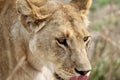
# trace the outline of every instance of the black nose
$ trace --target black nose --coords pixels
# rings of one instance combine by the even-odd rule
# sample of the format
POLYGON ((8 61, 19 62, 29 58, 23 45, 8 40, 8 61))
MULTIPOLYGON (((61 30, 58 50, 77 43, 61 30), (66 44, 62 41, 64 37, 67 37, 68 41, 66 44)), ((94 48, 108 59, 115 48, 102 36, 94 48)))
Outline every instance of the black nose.
POLYGON ((76 69, 75 68, 75 72, 81 75, 85 75, 91 70, 85 71, 80 71, 76 69))

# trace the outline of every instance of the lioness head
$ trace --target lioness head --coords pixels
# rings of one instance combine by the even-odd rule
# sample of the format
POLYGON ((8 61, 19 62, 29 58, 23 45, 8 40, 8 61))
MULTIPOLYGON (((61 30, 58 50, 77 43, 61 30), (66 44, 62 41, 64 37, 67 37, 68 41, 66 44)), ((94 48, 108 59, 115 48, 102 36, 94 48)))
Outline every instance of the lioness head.
POLYGON ((86 51, 90 41, 90 35, 86 29, 84 28, 87 26, 88 22, 86 15, 91 5, 92 0, 74 0, 69 3, 64 3, 53 0, 18 0, 17 3, 17 9, 20 14, 21 20, 22 23, 27 32, 30 34, 29 44, 29 48, 30 52, 28 55, 28 60, 31 65, 33 65, 33 67, 39 70, 48 63, 51 63, 53 66, 54 67, 53 74, 55 74, 56 78, 67 80, 71 79, 72 80, 77 80, 81 76, 86 80, 86 78, 85 78, 88 72, 90 72, 91 68, 90 62, 89 62, 87 54, 87 51, 86 51))

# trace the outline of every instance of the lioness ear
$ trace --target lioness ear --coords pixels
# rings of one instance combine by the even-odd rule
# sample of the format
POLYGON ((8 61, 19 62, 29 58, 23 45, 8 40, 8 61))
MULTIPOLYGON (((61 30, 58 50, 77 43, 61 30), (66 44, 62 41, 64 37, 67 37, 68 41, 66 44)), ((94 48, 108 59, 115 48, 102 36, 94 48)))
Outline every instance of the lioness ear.
POLYGON ((34 27, 36 26, 34 25, 37 24, 38 24, 38 26, 40 25, 38 23, 40 22, 38 21, 42 21, 51 15, 48 15, 48 13, 46 9, 47 8, 43 6, 47 3, 47 0, 17 0, 16 3, 17 10, 20 15, 20 18, 23 25, 25 29, 29 32, 34 30, 39 27, 34 27))
POLYGON ((81 13, 86 14, 91 6, 92 0, 72 0, 71 3, 71 5, 78 9, 81 13))
POLYGON ((16 2, 16 6, 18 13, 22 14, 23 15, 30 15, 32 11, 31 7, 28 3, 27 0, 17 0, 16 2))
POLYGON ((23 15, 31 15, 35 13, 36 11, 37 13, 37 11, 40 7, 41 6, 46 3, 46 0, 17 0, 16 3, 16 7, 18 12, 23 15), (34 11, 35 11, 35 12, 34 13, 34 11))

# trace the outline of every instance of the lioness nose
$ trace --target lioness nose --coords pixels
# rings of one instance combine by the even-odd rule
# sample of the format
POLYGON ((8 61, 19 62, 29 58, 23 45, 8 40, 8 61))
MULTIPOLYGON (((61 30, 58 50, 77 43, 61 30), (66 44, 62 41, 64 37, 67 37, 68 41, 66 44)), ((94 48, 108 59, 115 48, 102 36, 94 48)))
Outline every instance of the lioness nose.
POLYGON ((75 72, 81 75, 86 75, 89 71, 90 73, 90 70, 84 71, 80 71, 76 69, 75 68, 75 72))

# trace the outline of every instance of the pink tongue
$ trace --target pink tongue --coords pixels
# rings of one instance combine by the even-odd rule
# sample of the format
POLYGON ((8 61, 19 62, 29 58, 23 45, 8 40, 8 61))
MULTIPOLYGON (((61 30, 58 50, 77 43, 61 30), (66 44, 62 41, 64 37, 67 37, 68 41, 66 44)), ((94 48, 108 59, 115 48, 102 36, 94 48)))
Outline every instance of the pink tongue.
POLYGON ((86 75, 84 76, 76 76, 69 79, 71 80, 88 80, 88 76, 86 75))

